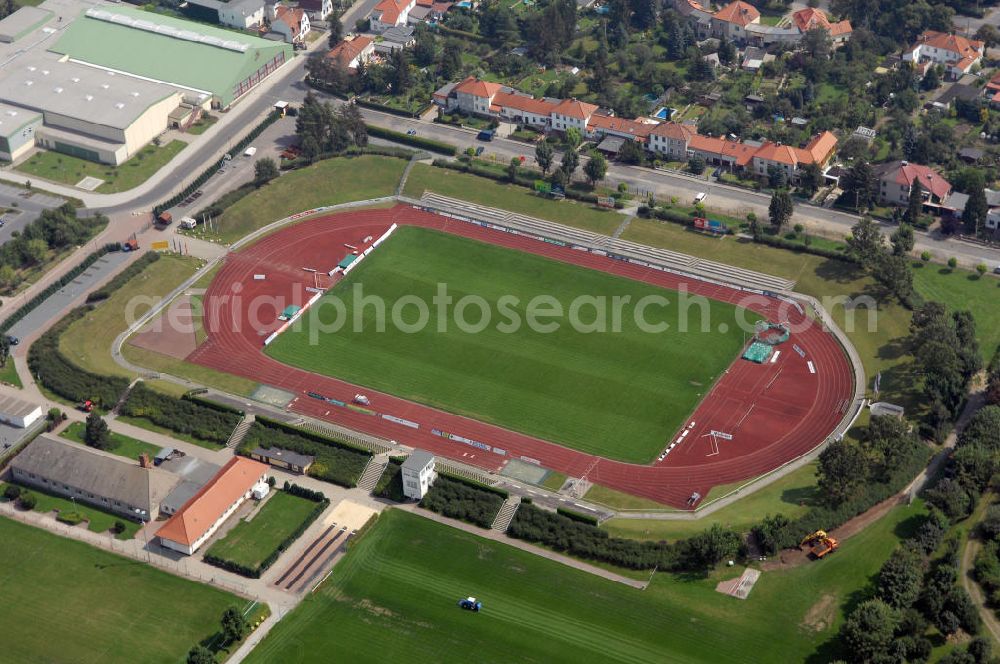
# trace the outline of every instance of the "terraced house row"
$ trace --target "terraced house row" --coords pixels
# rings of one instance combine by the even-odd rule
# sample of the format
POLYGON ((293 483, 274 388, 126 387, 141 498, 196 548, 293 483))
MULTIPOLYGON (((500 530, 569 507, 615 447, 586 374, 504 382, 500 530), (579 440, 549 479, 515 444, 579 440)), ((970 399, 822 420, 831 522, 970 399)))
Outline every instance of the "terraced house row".
POLYGON ((462 81, 444 86, 434 94, 434 103, 448 111, 455 111, 529 126, 542 131, 564 132, 571 128, 576 129, 587 139, 614 137, 639 142, 649 151, 670 160, 684 161, 697 156, 705 160, 707 164, 757 177, 767 177, 771 168, 781 168, 793 182, 805 166, 813 164, 823 167, 830 161, 837 144, 837 138, 829 131, 820 132, 800 148, 766 141, 746 141, 700 135, 695 125, 666 122, 647 117, 631 119, 617 117, 596 105, 574 99, 538 98, 501 84, 469 77, 462 81))

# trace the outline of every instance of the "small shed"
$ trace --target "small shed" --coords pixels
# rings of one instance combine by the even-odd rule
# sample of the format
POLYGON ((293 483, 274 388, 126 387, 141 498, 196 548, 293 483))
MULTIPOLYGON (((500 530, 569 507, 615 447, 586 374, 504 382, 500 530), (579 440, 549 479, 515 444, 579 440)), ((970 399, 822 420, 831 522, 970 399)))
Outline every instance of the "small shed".
POLYGON ((298 473, 306 473, 314 461, 315 457, 276 447, 267 448, 257 447, 251 451, 249 455, 252 459, 266 463, 272 466, 289 470, 298 473))

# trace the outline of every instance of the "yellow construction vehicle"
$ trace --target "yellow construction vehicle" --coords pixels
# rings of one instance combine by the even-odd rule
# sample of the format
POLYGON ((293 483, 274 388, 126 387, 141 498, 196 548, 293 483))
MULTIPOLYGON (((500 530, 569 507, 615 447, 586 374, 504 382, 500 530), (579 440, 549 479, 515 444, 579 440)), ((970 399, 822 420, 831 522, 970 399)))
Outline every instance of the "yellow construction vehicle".
POLYGON ((803 538, 800 543, 799 548, 815 543, 816 541, 824 539, 828 537, 828 534, 823 530, 818 530, 803 538))
POLYGON ((839 542, 836 538, 830 537, 824 530, 818 530, 804 537, 800 544, 800 548, 806 546, 810 546, 810 553, 814 558, 819 559, 836 550, 839 546, 839 542))

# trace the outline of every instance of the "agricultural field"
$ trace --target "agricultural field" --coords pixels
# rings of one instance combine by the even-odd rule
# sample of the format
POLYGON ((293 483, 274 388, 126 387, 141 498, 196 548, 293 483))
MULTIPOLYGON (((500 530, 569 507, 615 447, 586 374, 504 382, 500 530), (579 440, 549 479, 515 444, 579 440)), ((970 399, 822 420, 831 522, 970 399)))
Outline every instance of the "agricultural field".
MULTIPOLYGON (((388 312, 399 298, 415 296, 430 305, 440 283, 447 283, 457 300, 465 293, 483 297, 496 317, 483 331, 462 331, 450 317, 446 332, 439 332, 440 321, 434 321, 415 332, 387 324, 384 332, 374 332, 375 308, 364 307, 364 328, 355 332, 345 327, 335 334, 320 334, 318 343, 311 342, 313 325, 329 325, 336 309, 317 305, 317 317, 307 316, 301 328, 284 333, 265 352, 280 361, 486 421, 609 458, 642 463, 651 460, 741 349, 744 334, 735 323, 736 307, 712 301, 706 311, 698 307, 689 309, 688 332, 675 332, 677 326, 658 334, 643 331, 632 316, 635 303, 647 295, 666 296, 670 304, 657 308, 655 321, 676 321, 679 307, 670 291, 596 271, 427 229, 403 227, 326 296, 344 299, 349 322, 354 316, 350 294, 354 284, 363 284, 365 297, 381 296, 388 312), (524 321, 528 301, 541 294, 554 297, 566 311, 576 296, 611 297, 629 294, 633 300, 622 309, 621 332, 583 334, 562 319, 559 329, 548 333, 534 332, 525 324, 503 333, 507 314, 496 306, 502 296, 519 298, 511 309, 524 321), (703 314, 713 322, 728 321, 728 332, 700 332, 703 314)), ((477 321, 479 307, 467 320, 477 321)))
POLYGON ((207 555, 233 562, 251 569, 257 568, 290 536, 298 529, 315 510, 317 503, 282 491, 276 491, 249 522, 242 521, 208 549, 207 555))
POLYGON ((0 518, 0 540, 4 541, 5 560, 0 572, 5 601, 0 606, 0 624, 4 625, 3 660, 13 662, 59 662, 63 664, 96 664, 108 662, 132 662, 177 664, 194 644, 214 637, 222 613, 231 606, 244 607, 245 600, 77 542, 4 518, 0 518))
POLYGON ((844 611, 923 512, 922 504, 898 508, 847 542, 831 559, 782 571, 765 572, 748 600, 742 601, 714 592, 715 583, 742 571, 727 569, 704 576, 656 574, 647 590, 640 591, 411 514, 389 509, 352 548, 323 586, 278 624, 246 660, 255 664, 325 662, 333 651, 345 661, 382 662, 407 658, 416 661, 467 662, 472 652, 477 662, 533 661, 538 662, 779 662, 827 661, 844 656, 829 643, 843 620, 844 611), (483 602, 482 614, 459 610, 456 600, 471 595, 483 602))

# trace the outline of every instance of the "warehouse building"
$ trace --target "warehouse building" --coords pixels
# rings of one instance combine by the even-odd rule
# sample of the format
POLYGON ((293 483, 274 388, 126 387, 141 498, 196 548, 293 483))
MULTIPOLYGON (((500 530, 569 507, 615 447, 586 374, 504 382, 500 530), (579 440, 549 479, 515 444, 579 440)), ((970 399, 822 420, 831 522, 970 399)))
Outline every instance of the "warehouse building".
POLYGON ((27 6, 17 10, 0 21, 0 43, 13 43, 42 26, 52 18, 52 13, 41 8, 27 6))
POLYGON ((292 46, 201 24, 121 6, 100 6, 89 9, 68 27, 50 50, 65 55, 73 61, 162 83, 209 97, 213 107, 225 109, 293 57, 292 46))
POLYGON ((24 401, 15 397, 8 396, 0 397, 0 422, 19 428, 27 428, 42 418, 42 407, 37 404, 24 401))
POLYGON ((42 114, 33 111, 0 103, 0 160, 13 161, 31 149, 35 143, 35 133, 42 123, 42 114))
POLYGON ((177 477, 152 467, 147 457, 137 462, 43 434, 25 448, 11 463, 12 478, 19 484, 94 505, 104 510, 138 521, 149 521, 158 515, 160 502, 177 482, 177 477))
POLYGON ((167 128, 168 116, 182 103, 183 95, 176 87, 141 79, 58 59, 55 55, 46 53, 18 58, 6 68, 0 83, 0 100, 43 115, 43 126, 35 129, 35 142, 40 146, 93 161, 117 165, 125 161, 167 128))

